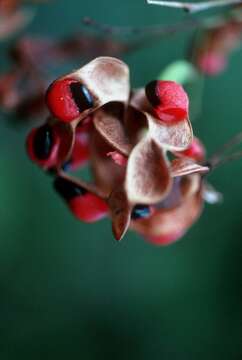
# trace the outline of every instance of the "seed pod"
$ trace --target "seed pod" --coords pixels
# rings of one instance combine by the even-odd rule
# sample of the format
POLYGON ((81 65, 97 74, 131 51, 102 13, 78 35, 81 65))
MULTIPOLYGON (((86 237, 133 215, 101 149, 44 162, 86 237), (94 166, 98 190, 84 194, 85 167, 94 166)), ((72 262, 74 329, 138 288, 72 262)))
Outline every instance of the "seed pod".
POLYGON ((205 158, 206 152, 204 147, 201 141, 196 137, 194 137, 192 142, 189 147, 185 150, 180 152, 175 152, 176 156, 181 157, 186 157, 195 161, 200 162, 204 160, 205 158))
POLYGON ((75 139, 70 158, 63 166, 63 170, 68 171, 68 170, 73 171, 77 170, 78 168, 82 167, 88 162, 90 154, 89 143, 89 131, 87 127, 88 126, 79 126, 76 128, 75 135, 75 139))
POLYGON ((105 104, 114 101, 127 103, 129 96, 129 73, 128 68, 125 63, 117 59, 109 57, 99 57, 90 62, 86 65, 78 70, 53 82, 47 91, 46 96, 46 102, 49 109, 52 114, 61 121, 68 122, 75 120, 81 121, 90 114, 105 104))

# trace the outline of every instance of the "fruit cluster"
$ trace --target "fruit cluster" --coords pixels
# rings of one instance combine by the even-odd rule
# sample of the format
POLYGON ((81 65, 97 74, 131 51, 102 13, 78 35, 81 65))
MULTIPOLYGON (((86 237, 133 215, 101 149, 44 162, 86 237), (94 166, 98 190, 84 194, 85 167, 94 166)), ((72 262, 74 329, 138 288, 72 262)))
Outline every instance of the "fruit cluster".
POLYGON ((43 169, 54 176, 54 188, 66 203, 70 210, 80 221, 93 222, 110 215, 114 236, 119 241, 130 227, 141 234, 150 242, 161 245, 173 242, 182 236, 200 215, 208 187, 202 177, 209 169, 205 162, 205 150, 199 140, 193 137, 192 128, 189 119, 189 99, 181 85, 171 81, 152 81, 144 89, 130 90, 129 71, 127 65, 118 59, 100 56, 80 69, 53 82, 46 93, 46 102, 51 114, 44 125, 32 130, 27 139, 27 150, 30 158, 43 169), (93 174, 93 182, 89 183, 68 174, 89 163, 93 174))

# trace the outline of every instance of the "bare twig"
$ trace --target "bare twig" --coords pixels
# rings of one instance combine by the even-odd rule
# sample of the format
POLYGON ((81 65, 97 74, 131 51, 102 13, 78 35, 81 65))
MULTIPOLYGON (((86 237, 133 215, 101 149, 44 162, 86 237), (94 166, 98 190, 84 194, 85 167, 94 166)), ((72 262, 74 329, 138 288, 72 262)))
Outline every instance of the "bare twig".
POLYGON ((238 152, 233 153, 224 157, 225 158, 217 159, 219 160, 215 163, 213 163, 211 168, 214 169, 229 162, 240 159, 242 158, 242 151, 238 151, 238 152))
POLYGON ((102 34, 115 36, 126 35, 124 36, 131 35, 148 36, 152 35, 159 36, 164 36, 185 30, 195 29, 200 27, 203 25, 203 21, 199 19, 187 19, 182 22, 170 25, 162 25, 140 26, 134 27, 136 26, 114 26, 97 22, 94 18, 86 17, 82 19, 83 24, 97 31, 102 34))
POLYGON ((161 40, 162 38, 176 34, 180 32, 194 30, 202 27, 204 22, 200 19, 194 18, 189 18, 184 21, 170 25, 156 25, 135 27, 129 26, 113 26, 106 24, 100 23, 95 20, 91 18, 83 18, 83 24, 98 32, 99 35, 104 35, 106 39, 110 38, 111 41, 114 41, 114 37, 124 37, 125 41, 122 42, 124 48, 124 52, 131 52, 157 44, 157 41, 161 40), (131 37, 128 41, 127 37, 131 37))
POLYGON ((237 159, 237 158, 241 157, 242 153, 241 151, 235 152, 231 154, 226 155, 226 151, 227 152, 236 146, 242 143, 242 132, 241 132, 237 134, 226 143, 213 154, 208 161, 208 162, 212 168, 214 168, 231 160, 237 159))
POLYGON ((153 5, 159 5, 159 6, 175 8, 181 9, 187 12, 193 13, 207 10, 216 7, 229 6, 231 5, 242 4, 242 0, 214 0, 195 3, 182 2, 178 1, 172 1, 152 0, 147 0, 147 3, 153 5))

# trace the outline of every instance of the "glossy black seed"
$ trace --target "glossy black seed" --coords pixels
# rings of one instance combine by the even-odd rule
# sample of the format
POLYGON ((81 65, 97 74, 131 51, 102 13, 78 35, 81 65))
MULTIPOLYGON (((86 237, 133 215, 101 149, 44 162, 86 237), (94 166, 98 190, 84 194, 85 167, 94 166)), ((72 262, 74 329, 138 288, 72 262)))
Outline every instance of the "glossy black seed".
POLYGON ((131 219, 134 220, 145 218, 148 218, 150 215, 150 210, 149 206, 143 205, 136 205, 133 209, 131 216, 131 219))
POLYGON ((53 138, 52 129, 47 125, 45 125, 41 127, 36 131, 33 141, 33 149, 36 157, 41 160, 47 160, 50 155, 52 149, 53 143, 53 138))
POLYGON ((72 163, 71 159, 67 161, 62 165, 62 169, 65 173, 66 172, 70 169, 71 165, 71 161, 72 163))
POLYGON ((161 102, 158 96, 157 95, 157 87, 158 83, 155 79, 154 81, 152 81, 146 85, 145 90, 147 98, 152 105, 155 106, 160 105, 161 102))
POLYGON ((84 195, 85 195, 87 191, 83 188, 77 185, 71 181, 61 177, 57 177, 54 182, 54 188, 59 195, 63 197, 66 201, 68 201, 77 196, 84 195))
POLYGON ((88 89, 83 85, 78 82, 74 82, 70 84, 70 88, 71 90, 72 96, 80 112, 93 107, 94 105, 94 100, 88 89))

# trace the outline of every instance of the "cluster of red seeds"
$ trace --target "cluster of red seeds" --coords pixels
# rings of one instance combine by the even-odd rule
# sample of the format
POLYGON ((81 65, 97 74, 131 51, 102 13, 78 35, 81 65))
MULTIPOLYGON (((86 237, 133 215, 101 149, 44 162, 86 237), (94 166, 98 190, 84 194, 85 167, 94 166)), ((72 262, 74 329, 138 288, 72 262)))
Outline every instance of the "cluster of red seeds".
MULTIPOLYGON (((204 159, 205 153, 203 146, 196 138, 180 150, 176 134, 171 136, 174 143, 176 161, 169 166, 165 156, 166 150, 162 147, 156 146, 154 141, 148 139, 148 146, 152 151, 155 146, 154 156, 149 154, 153 173, 143 176, 149 180, 149 175, 158 177, 156 184, 159 188, 159 179, 166 181, 163 199, 158 204, 152 200, 150 205, 144 196, 144 204, 125 199, 123 202, 124 193, 113 190, 112 194, 105 192, 108 182, 117 179, 117 188, 123 183, 123 176, 133 164, 136 168, 140 157, 146 157, 144 148, 137 152, 137 147, 144 140, 145 135, 137 140, 135 147, 128 144, 123 144, 121 140, 121 129, 125 124, 124 120, 113 125, 114 118, 106 110, 105 105, 109 104, 116 109, 122 103, 130 99, 130 90, 126 87, 126 83, 119 79, 114 66, 121 66, 121 73, 126 71, 123 64, 116 59, 108 58, 100 58, 91 62, 86 72, 80 76, 78 71, 57 80, 51 84, 46 93, 46 103, 51 114, 46 123, 30 132, 27 139, 27 149, 30 159, 44 170, 54 175, 54 188, 67 204, 71 212, 80 220, 87 222, 93 222, 109 215, 114 218, 114 231, 116 238, 120 239, 125 231, 124 217, 120 218, 120 213, 129 212, 132 227, 155 244, 165 244, 173 242, 182 236, 201 211, 196 211, 196 216, 191 215, 181 226, 175 226, 170 230, 157 234, 154 230, 168 215, 170 223, 173 212, 187 211, 187 205, 183 211, 180 206, 182 192, 187 193, 191 190, 190 174, 199 173, 205 170, 198 165, 194 170, 195 162, 201 163, 204 159), (69 171, 74 171, 80 168, 89 161, 97 174, 99 165, 99 158, 102 163, 108 164, 102 177, 102 181, 97 180, 93 185, 67 175, 69 171), (95 61, 98 65, 98 74, 101 78, 100 82, 92 88, 85 77, 87 72, 87 79, 92 78, 96 70, 95 61), (115 89, 105 90, 103 94, 98 90, 98 86, 105 89, 105 83, 99 71, 107 75, 107 79, 115 89), (98 126, 96 119, 98 108, 105 113, 98 126), (93 151, 97 153, 99 157, 94 158, 90 155, 93 151), (111 64, 114 68, 109 74, 110 69, 105 62, 111 64), (98 129, 99 141, 94 141, 98 129), (137 158, 131 159, 134 153, 137 158), (116 209, 115 205, 121 201, 116 209), (122 90, 128 94, 123 95, 122 90), (174 178, 172 183, 172 170, 174 178), (122 180, 119 181, 120 173, 122 180)), ((157 130, 176 132, 183 126, 183 122, 188 121, 189 111, 189 102, 188 97, 181 85, 171 81, 153 81, 146 86, 143 98, 146 102, 144 106, 147 112, 130 105, 131 110, 143 115, 149 114, 154 117, 157 130)), ((139 132, 132 132, 131 140, 144 132, 146 127, 139 132)), ((201 182, 199 176, 196 191, 200 196, 201 182)), ((134 119, 130 126, 139 127, 138 120, 134 119)), ((167 136, 160 140, 154 132, 153 137, 162 142, 167 136)), ((179 141, 183 141, 185 135, 181 133, 179 141)), ((135 192, 140 192, 136 187, 135 192)))

